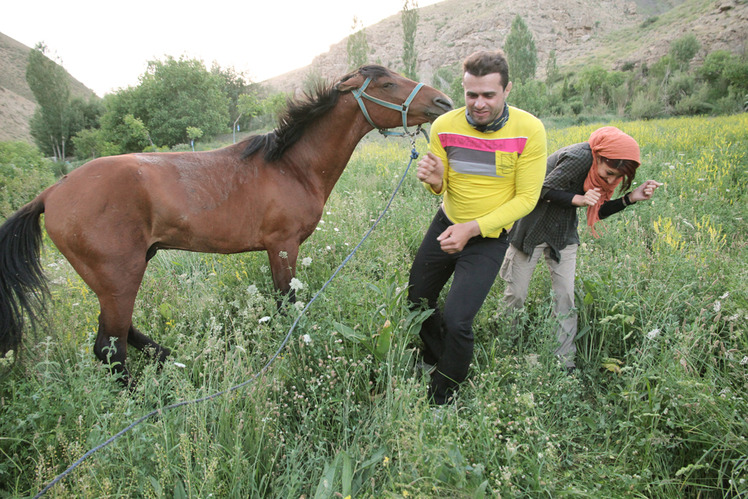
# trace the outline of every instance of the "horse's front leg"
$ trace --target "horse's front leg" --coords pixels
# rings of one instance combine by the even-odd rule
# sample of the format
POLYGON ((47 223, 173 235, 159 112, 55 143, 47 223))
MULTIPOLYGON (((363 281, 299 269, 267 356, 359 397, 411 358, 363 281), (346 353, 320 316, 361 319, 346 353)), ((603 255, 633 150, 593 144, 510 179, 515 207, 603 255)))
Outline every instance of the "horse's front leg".
POLYGON ((291 288, 291 280, 295 275, 296 269, 296 265, 299 249, 298 243, 287 243, 270 246, 267 251, 269 259, 274 286, 277 291, 280 291, 279 306, 283 304, 283 299, 287 298, 290 303, 295 303, 295 290, 291 288))

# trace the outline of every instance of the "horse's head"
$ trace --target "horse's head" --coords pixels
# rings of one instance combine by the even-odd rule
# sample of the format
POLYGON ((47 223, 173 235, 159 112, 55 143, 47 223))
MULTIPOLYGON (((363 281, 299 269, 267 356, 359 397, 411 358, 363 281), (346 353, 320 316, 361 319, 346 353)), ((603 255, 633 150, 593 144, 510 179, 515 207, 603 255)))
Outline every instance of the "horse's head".
POLYGON ((372 126, 381 130, 388 128, 412 126, 434 121, 439 116, 452 109, 452 100, 443 93, 429 86, 415 82, 381 66, 366 65, 342 78, 334 87, 341 92, 351 92, 358 102, 364 115, 372 126), (369 105, 364 104, 364 99, 369 101, 369 105))

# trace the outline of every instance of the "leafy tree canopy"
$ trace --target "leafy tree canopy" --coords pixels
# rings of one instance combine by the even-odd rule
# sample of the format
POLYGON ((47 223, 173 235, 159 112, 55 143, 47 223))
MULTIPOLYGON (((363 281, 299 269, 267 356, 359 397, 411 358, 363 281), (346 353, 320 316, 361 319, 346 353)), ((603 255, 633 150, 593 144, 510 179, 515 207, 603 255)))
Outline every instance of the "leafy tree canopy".
POLYGON ((188 127, 199 127, 208 137, 227 131, 229 100, 223 90, 224 80, 219 76, 208 71, 200 60, 168 57, 165 61, 151 61, 145 74, 141 77, 141 81, 136 93, 136 97, 143 113, 135 116, 142 119, 150 133, 152 141, 159 145, 173 146, 179 143, 186 143, 188 138, 186 131, 188 127))

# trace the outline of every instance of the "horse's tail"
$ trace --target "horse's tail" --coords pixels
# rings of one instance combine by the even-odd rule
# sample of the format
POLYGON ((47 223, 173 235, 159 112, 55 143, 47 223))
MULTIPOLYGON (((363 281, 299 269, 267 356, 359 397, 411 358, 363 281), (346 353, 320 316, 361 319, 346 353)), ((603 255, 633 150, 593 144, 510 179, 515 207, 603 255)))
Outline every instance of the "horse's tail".
POLYGON ((44 212, 44 204, 42 198, 38 197, 8 218, 0 227, 0 353, 4 354, 10 350, 17 349, 21 340, 25 319, 24 312, 33 326, 43 315, 43 298, 48 292, 46 280, 40 261, 40 254, 42 243, 42 231, 39 220, 40 215, 44 212))

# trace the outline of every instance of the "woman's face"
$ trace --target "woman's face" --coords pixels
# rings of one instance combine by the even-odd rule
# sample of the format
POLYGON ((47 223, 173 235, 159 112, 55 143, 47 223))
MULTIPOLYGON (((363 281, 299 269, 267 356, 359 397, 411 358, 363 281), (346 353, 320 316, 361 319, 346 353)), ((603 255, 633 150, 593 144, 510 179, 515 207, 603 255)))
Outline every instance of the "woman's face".
POLYGON ((598 175, 608 184, 611 185, 620 179, 623 175, 621 171, 616 169, 609 165, 606 158, 600 157, 598 161, 596 166, 598 175))

